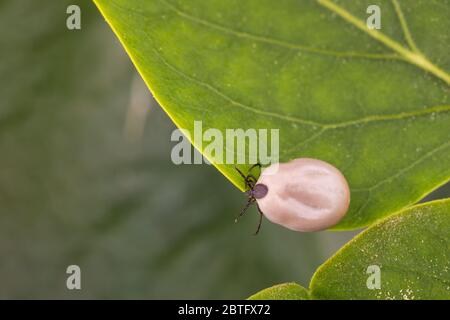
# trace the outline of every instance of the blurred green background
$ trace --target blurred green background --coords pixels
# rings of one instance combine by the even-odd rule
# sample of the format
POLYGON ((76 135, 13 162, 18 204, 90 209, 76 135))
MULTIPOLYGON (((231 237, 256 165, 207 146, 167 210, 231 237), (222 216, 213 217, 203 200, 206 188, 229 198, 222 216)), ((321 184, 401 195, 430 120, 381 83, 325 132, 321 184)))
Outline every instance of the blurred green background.
MULTIPOLYGON (((260 235, 252 236, 259 218, 254 209, 236 225, 234 219, 246 201, 246 197, 210 165, 175 166, 169 158, 174 143, 169 140, 175 127, 154 101, 116 38, 90 0, 0 0, 1 85, 0 94, 0 298, 183 298, 196 299, 245 298, 256 291, 280 282, 295 281, 307 286, 314 270, 357 232, 324 232, 309 234, 296 233, 264 221, 260 235), (69 4, 78 4, 82 11, 82 31, 69 31, 66 27, 66 9, 69 4), (66 287, 66 267, 72 264, 80 265, 82 272, 82 290, 69 291, 66 287)), ((431 197, 449 196, 448 188, 443 188, 431 197)))

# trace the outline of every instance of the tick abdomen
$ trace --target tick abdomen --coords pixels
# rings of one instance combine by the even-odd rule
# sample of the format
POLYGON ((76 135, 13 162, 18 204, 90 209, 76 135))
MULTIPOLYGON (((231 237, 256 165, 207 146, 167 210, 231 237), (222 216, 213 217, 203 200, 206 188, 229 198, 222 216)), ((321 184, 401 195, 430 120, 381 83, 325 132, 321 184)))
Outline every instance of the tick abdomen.
POLYGON ((273 222, 297 231, 316 231, 326 229, 339 222, 348 210, 350 199, 350 192, 346 180, 340 171, 333 166, 321 160, 305 158, 301 158, 282 164, 276 164, 276 170, 270 167, 262 172, 257 182, 268 187, 267 194, 256 201, 266 217, 273 222))

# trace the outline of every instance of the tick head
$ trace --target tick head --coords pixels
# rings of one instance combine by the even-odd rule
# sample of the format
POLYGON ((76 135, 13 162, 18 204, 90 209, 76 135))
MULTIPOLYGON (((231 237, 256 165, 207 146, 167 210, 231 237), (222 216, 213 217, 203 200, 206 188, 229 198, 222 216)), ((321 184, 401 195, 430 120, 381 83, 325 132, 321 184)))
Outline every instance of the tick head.
POLYGON ((262 184, 256 184, 253 189, 253 190, 250 191, 253 197, 257 199, 259 199, 263 198, 267 195, 268 191, 268 187, 266 185, 262 184))

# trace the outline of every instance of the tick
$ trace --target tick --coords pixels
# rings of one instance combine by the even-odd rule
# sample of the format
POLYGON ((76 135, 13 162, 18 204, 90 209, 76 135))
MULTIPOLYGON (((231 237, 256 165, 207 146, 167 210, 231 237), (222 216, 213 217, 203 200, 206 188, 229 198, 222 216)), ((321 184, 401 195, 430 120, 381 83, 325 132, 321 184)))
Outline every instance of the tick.
POLYGON ((263 216, 275 223, 292 230, 306 232, 318 231, 330 228, 339 222, 347 212, 350 202, 350 192, 348 184, 342 173, 336 168, 330 164, 321 160, 308 158, 299 158, 286 163, 273 164, 263 170, 258 180, 251 172, 256 167, 262 168, 260 164, 253 165, 246 175, 236 167, 236 169, 244 180, 248 201, 236 220, 242 216, 252 204, 256 204, 260 217, 258 226, 255 235, 259 232, 263 216))

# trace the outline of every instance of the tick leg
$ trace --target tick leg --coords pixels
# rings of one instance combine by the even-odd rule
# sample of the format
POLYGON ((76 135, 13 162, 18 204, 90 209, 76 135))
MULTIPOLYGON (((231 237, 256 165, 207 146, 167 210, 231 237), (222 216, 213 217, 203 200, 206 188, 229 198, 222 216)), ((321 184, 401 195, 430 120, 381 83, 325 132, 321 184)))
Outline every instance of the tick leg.
POLYGON ((235 165, 235 168, 241 177, 244 179, 245 185, 247 187, 250 189, 253 189, 255 183, 252 183, 248 176, 245 176, 241 170, 239 170, 235 165))
POLYGON ((248 181, 249 180, 253 180, 253 181, 255 185, 257 181, 256 177, 250 174, 247 176, 248 181))
POLYGON ((250 190, 253 190, 254 187, 257 182, 257 180, 253 175, 249 175, 247 176, 245 181, 250 190))
POLYGON ((238 217, 235 219, 235 223, 237 222, 240 217, 242 217, 250 206, 251 205, 256 201, 252 198, 253 199, 249 199, 247 203, 240 213, 238 217))
POLYGON ((241 176, 244 180, 245 182, 247 179, 247 178, 242 172, 242 171, 235 166, 235 168, 237 171, 241 176))
POLYGON ((257 205, 257 208, 260 215, 259 223, 256 231, 254 234, 255 235, 257 235, 259 233, 261 226, 263 217, 263 213, 259 207, 258 203, 257 205))
POLYGON ((254 190, 253 189, 255 185, 255 182, 254 182, 250 179, 246 179, 246 185, 250 190, 254 190))

